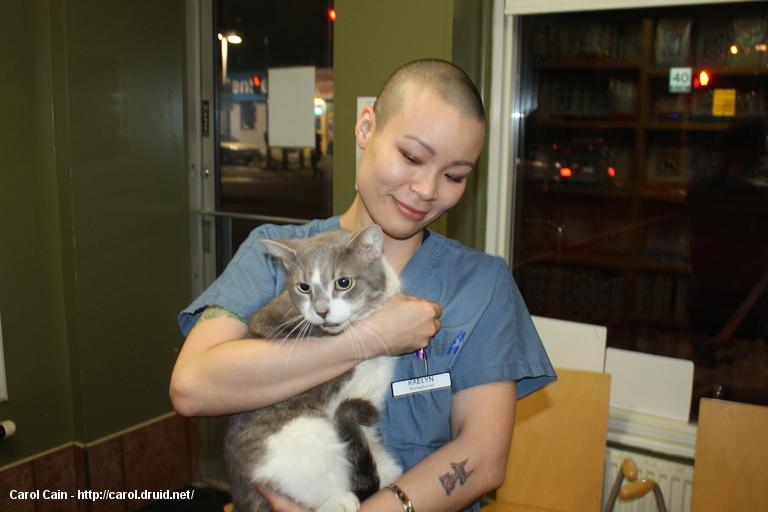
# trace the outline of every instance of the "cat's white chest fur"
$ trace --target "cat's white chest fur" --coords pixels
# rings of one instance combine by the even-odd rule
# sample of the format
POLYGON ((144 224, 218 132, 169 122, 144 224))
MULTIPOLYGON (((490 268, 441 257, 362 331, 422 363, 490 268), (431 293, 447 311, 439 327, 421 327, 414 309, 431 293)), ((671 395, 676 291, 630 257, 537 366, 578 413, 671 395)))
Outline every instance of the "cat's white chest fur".
POLYGON ((389 391, 394 370, 396 358, 385 356, 375 358, 365 360, 354 369, 352 377, 344 384, 328 405, 327 410, 331 418, 340 403, 347 398, 364 398, 368 400, 381 412, 386 396, 389 391))

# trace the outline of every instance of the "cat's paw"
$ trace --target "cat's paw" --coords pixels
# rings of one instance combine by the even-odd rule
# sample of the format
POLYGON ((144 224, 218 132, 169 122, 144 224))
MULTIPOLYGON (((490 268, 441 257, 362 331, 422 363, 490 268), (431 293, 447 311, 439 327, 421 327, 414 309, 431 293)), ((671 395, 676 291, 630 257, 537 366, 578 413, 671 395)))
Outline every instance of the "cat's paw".
POLYGON ((360 507, 360 503, 356 495, 350 492, 346 492, 332 496, 317 508, 316 512, 356 512, 360 507))

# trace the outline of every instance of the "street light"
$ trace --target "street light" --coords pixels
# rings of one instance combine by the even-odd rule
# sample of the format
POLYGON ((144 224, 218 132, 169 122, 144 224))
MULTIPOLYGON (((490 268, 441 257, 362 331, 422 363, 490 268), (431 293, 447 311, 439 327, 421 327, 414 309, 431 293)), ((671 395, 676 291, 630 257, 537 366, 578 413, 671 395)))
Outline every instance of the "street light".
POLYGON ((222 68, 222 83, 226 85, 227 79, 227 70, 228 48, 228 44, 240 45, 243 41, 242 37, 235 33, 231 32, 225 36, 221 33, 218 34, 218 38, 221 42, 222 68))

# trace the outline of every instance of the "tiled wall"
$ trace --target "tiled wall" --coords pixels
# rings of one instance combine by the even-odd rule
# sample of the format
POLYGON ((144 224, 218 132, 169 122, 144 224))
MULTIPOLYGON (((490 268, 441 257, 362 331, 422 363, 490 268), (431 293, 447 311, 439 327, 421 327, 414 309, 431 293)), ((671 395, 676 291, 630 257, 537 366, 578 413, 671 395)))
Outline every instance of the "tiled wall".
POLYGON ((159 491, 183 489, 196 479, 197 453, 193 421, 176 415, 171 415, 118 435, 84 446, 72 444, 24 462, 0 469, 0 512, 130 512, 149 504, 147 500, 117 500, 97 501, 70 499, 65 500, 41 499, 10 499, 10 491, 63 491, 72 496, 77 496, 78 490, 141 491, 146 490, 159 491))

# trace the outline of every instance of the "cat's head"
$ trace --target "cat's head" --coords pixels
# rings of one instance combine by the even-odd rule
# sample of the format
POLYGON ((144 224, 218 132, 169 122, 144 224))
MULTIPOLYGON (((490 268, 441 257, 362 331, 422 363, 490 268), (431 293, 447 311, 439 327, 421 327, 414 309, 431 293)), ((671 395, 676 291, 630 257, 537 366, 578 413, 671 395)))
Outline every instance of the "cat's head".
POLYGON ((338 334, 352 322, 365 318, 380 308, 384 301, 399 291, 399 279, 383 257, 383 233, 378 225, 373 224, 353 233, 341 230, 328 232, 308 238, 283 241, 264 241, 270 253, 281 261, 287 272, 286 286, 295 305, 307 321, 332 334, 338 334))

